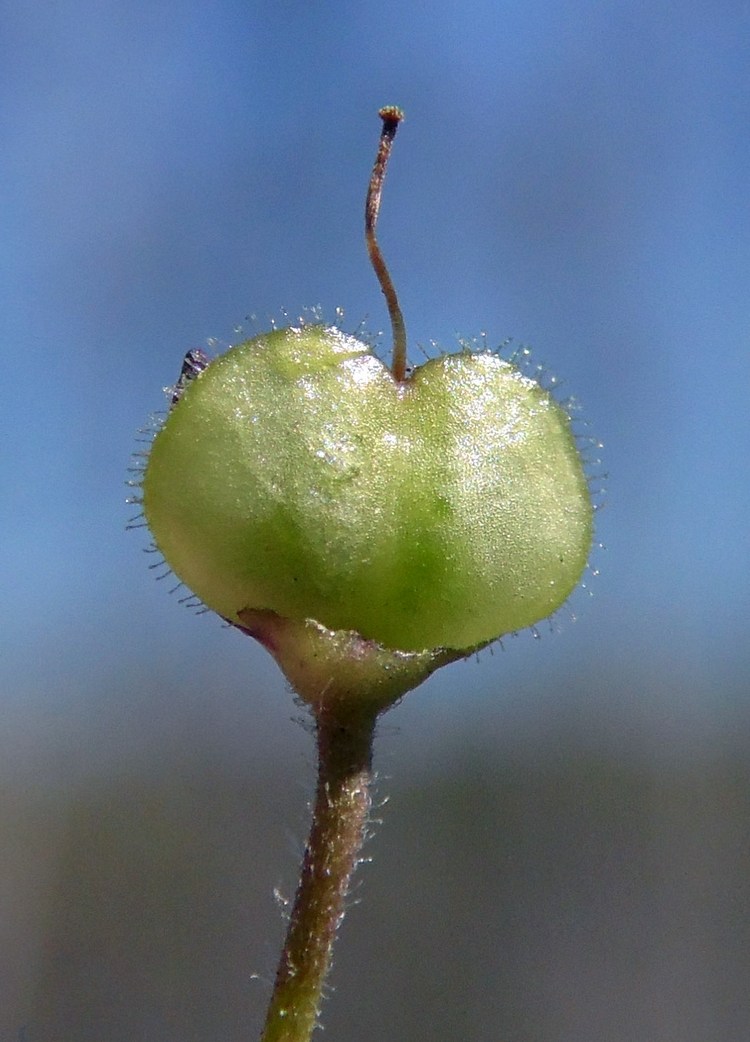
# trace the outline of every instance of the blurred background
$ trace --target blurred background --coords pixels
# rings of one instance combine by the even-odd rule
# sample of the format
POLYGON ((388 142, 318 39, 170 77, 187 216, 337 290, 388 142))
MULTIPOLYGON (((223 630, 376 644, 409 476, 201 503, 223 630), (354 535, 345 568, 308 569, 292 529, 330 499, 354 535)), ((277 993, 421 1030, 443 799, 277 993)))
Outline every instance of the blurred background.
POLYGON ((237 1042, 258 1037, 284 925, 273 890, 292 895, 314 773, 312 738, 272 661, 248 639, 182 607, 149 572, 145 531, 126 532, 125 477, 137 430, 159 408, 189 346, 226 345, 310 304, 378 332, 388 321, 362 242, 363 202, 385 104, 400 104, 408 114, 395 146, 379 229, 414 346, 453 348, 457 336, 515 337, 580 400, 610 476, 588 583, 537 642, 527 633, 434 677, 383 720, 378 746, 380 818, 339 943, 324 1037, 487 1042, 729 1042, 750 1036, 750 643, 749 201, 750 4, 737 2, 399 2, 13 2, 0 4, 0 243, 2 614, 0 657, 0 1042, 237 1042))

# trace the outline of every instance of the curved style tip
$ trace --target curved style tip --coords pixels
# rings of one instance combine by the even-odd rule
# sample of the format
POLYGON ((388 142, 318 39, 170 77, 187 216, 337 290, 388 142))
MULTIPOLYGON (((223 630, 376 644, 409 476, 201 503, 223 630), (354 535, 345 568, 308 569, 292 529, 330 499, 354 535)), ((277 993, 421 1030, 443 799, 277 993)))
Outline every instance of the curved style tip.
POLYGON ((387 124, 397 124, 405 119, 404 111, 400 108, 396 106, 385 106, 379 110, 378 116, 387 124))

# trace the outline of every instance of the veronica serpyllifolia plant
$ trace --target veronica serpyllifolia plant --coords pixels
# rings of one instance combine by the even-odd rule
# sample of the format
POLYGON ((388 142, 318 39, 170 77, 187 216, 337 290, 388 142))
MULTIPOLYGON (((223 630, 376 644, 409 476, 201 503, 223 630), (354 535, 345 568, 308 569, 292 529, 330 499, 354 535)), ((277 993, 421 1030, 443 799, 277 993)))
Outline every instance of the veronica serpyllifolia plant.
POLYGON ((402 113, 391 106, 380 111, 384 127, 366 201, 366 238, 369 254, 387 302, 393 330, 391 366, 386 366, 367 343, 332 326, 305 323, 271 331, 237 345, 211 362, 199 351, 188 353, 166 420, 155 438, 142 477, 142 509, 156 545, 174 574, 209 608, 261 642, 274 657, 315 719, 319 757, 319 780, 312 825, 262 1042, 306 1042, 314 1030, 335 934, 362 840, 370 803, 372 740, 377 717, 438 667, 553 614, 582 578, 592 540, 592 505, 585 470, 568 413, 548 391, 495 351, 462 349, 409 369, 403 316, 375 234, 386 163, 402 113))

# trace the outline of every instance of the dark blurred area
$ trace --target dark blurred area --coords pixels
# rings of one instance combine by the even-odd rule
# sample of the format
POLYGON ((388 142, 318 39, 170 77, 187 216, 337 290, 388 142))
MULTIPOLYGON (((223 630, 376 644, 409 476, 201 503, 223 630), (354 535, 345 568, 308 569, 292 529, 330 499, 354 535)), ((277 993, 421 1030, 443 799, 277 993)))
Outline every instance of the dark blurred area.
MULTIPOLYGON (((749 1021, 748 950, 750 774, 746 719, 706 740, 685 732, 686 719, 661 717, 654 707, 664 692, 632 689, 623 676, 605 691, 569 677, 554 707, 530 687, 520 692, 539 717, 496 709, 425 740, 419 723, 430 711, 430 685, 383 719, 378 745, 379 782, 372 832, 339 941, 332 990, 323 1015, 328 1038, 576 1040, 692 1040, 744 1038, 749 1021), (606 708, 609 697, 623 705, 616 723, 606 708)), ((223 738, 207 702, 185 710, 184 693, 153 693, 151 709, 140 714, 144 729, 160 732, 150 752, 131 734, 120 764, 92 775, 80 763, 58 763, 58 779, 17 768, 3 786, 0 808, 4 840, 0 1037, 14 1038, 24 1024, 28 1040, 241 1040, 258 1036, 283 929, 284 899, 292 896, 313 777, 312 739, 305 727, 288 719, 289 701, 276 714, 288 730, 275 755, 259 737, 223 738), (180 717, 179 734, 167 735, 168 717, 180 717)), ((112 709, 81 730, 80 740, 112 749, 123 715, 112 709)), ((255 711, 234 706, 247 725, 255 711)))
POLYGON ((312 739, 271 661, 246 639, 184 609, 148 571, 147 532, 125 532, 125 473, 138 429, 160 408, 188 347, 215 351, 311 304, 377 331, 388 324, 363 245, 363 202, 384 103, 406 109, 386 185, 379 236, 401 298, 415 361, 468 335, 528 343, 578 400, 602 451, 606 496, 586 584, 539 642, 527 634, 435 676, 383 721, 377 749, 381 806, 337 955, 323 1038, 519 1042, 735 1042, 750 1037, 750 673, 749 408, 748 4, 548 2, 362 6, 339 3, 71 3, 3 5, 0 38, 0 344, 0 570, 0 1042, 237 1042, 258 1036, 306 829, 314 772, 312 739))

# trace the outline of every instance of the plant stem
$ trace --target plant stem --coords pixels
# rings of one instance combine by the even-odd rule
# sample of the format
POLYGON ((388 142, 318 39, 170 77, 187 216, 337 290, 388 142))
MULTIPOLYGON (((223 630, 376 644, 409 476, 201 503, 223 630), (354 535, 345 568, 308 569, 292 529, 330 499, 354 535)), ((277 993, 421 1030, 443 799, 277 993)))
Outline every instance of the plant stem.
POLYGON ((309 1042, 316 1025, 325 977, 330 967, 334 937, 344 914, 345 899, 363 842, 371 803, 372 745, 378 710, 374 704, 354 704, 349 700, 334 700, 314 705, 318 754, 318 780, 310 834, 304 855, 298 887, 261 1042, 309 1042))
POLYGON ((406 336, 405 325, 395 289, 378 245, 375 233, 386 169, 393 142, 399 123, 404 117, 403 112, 395 106, 381 108, 379 114, 383 122, 379 146, 368 189, 365 212, 365 233, 369 257, 385 297, 391 321, 393 335, 392 374, 397 381, 404 381, 406 369, 406 336))

